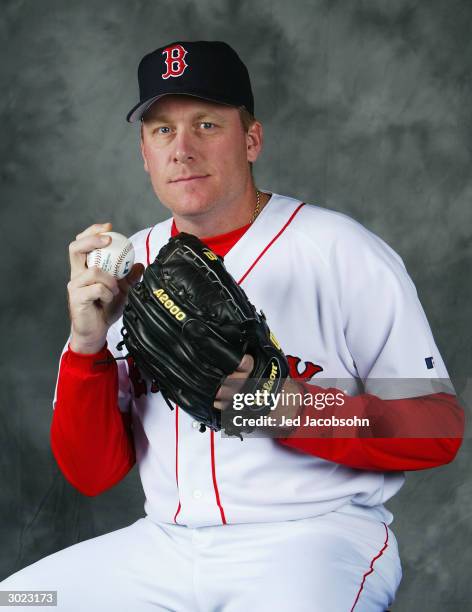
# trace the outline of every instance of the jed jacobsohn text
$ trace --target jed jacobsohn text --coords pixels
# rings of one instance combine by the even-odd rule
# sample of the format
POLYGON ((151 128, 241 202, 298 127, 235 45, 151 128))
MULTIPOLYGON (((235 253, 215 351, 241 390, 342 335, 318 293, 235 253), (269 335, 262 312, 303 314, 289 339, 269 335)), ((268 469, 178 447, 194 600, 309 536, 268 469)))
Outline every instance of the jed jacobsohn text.
POLYGON ((347 419, 334 416, 326 418, 314 418, 307 415, 303 418, 300 415, 293 418, 289 418, 282 415, 281 420, 268 415, 250 418, 238 415, 233 417, 232 421, 236 427, 243 427, 247 426, 258 427, 347 427, 370 427, 370 420, 367 418, 360 418, 356 416, 347 419))
POLYGON ((235 393, 233 397, 233 408, 236 410, 241 410, 246 407, 271 405, 271 410, 275 410, 280 406, 293 406, 297 405, 310 406, 318 410, 322 410, 328 407, 338 407, 344 405, 344 395, 341 391, 335 394, 330 392, 326 393, 321 392, 316 394, 306 393, 297 393, 281 391, 280 393, 271 393, 266 390, 258 390, 254 393, 235 393))

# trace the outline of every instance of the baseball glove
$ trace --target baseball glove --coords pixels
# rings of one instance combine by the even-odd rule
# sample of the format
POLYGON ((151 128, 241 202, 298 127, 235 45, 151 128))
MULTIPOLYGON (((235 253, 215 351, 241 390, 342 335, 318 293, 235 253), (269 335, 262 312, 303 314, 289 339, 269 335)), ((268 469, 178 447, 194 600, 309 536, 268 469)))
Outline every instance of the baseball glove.
POLYGON ((252 431, 254 427, 234 427, 227 416, 232 411, 236 414, 258 416, 269 413, 271 408, 270 393, 277 394, 289 372, 287 361, 277 341, 269 329, 263 313, 258 313, 242 289, 228 272, 221 257, 216 255, 195 236, 181 232, 161 248, 154 262, 146 268, 142 281, 130 290, 123 316, 122 340, 118 346, 120 351, 124 344, 137 365, 157 386, 171 409, 177 405, 202 424, 201 431, 207 426, 216 431, 221 430, 221 411, 214 408, 215 395, 225 378, 235 371, 245 353, 251 354, 254 359, 254 368, 240 392, 251 393, 267 390, 263 404, 236 411, 230 405, 225 412, 224 429, 228 435, 240 435, 241 431, 252 431))

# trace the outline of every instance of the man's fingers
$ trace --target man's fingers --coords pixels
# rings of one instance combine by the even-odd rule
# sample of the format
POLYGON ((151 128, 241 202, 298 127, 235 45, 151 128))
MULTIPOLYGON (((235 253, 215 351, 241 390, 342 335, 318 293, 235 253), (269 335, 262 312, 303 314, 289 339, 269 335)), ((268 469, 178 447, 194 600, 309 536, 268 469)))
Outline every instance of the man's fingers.
POLYGON ((222 400, 226 401, 231 399, 234 394, 240 390, 244 383, 245 379, 248 378, 254 367, 254 359, 250 354, 245 354, 242 359, 237 368, 234 372, 226 377, 217 392, 215 398, 218 400, 222 400))
POLYGON ((218 390, 215 397, 216 399, 226 401, 231 400, 234 394, 240 392, 243 387, 246 380, 248 376, 240 376, 233 375, 226 378, 218 390))
POLYGON ((245 374, 249 375, 252 371, 254 367, 254 358, 249 354, 245 354, 242 359, 235 372, 234 375, 239 374, 245 374))
POLYGON ((218 400, 215 400, 214 405, 213 403, 214 408, 221 411, 224 410, 226 403, 222 401, 218 400))
POLYGON ((103 232, 111 231, 113 225, 109 222, 99 224, 97 223, 90 226, 82 232, 76 236, 76 240, 79 240, 84 237, 96 234, 103 232))
POLYGON ((85 304, 93 302, 99 300, 104 303, 109 304, 114 300, 115 294, 111 291, 104 285, 100 283, 95 283, 95 284, 84 286, 86 287, 81 287, 76 290, 76 298, 81 304, 85 304))
POLYGON ((92 285, 98 283, 104 285, 109 291, 115 295, 118 295, 119 291, 118 282, 116 278, 96 267, 87 268, 80 274, 70 280, 68 286, 69 291, 73 291, 83 287, 92 285))
POLYGON ((242 359, 237 368, 233 373, 227 376, 219 388, 216 394, 214 404, 215 409, 223 410, 227 404, 233 400, 234 394, 239 392, 244 385, 245 380, 249 377, 254 367, 254 358, 249 354, 245 354, 242 359))
POLYGON ((71 270, 71 278, 73 278, 84 271, 87 268, 86 263, 87 254, 97 248, 100 248, 106 246, 110 243, 111 239, 109 236, 101 236, 98 234, 91 234, 93 235, 88 235, 71 242, 69 246, 69 254, 71 270))
POLYGON ((237 379, 233 378, 229 382, 227 378, 224 383, 221 385, 216 394, 214 402, 214 407, 221 410, 230 405, 233 401, 235 394, 240 393, 242 388, 243 388, 245 379, 237 379))
POLYGON ((230 401, 233 397, 239 390, 235 385, 230 386, 222 385, 216 394, 215 399, 219 401, 226 402, 230 401))
POLYGON ((71 278, 82 272, 86 267, 86 254, 91 251, 101 246, 105 246, 111 241, 103 242, 94 242, 92 243, 82 242, 82 239, 97 236, 101 232, 111 231, 113 225, 109 222, 97 223, 90 226, 76 236, 76 240, 69 245, 69 255, 71 271, 71 278))

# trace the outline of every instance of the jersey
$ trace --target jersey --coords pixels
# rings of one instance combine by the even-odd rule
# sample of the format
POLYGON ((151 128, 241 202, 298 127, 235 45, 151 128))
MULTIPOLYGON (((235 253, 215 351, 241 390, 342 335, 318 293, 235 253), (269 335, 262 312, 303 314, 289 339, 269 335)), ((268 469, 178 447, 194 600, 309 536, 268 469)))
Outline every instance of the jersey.
MULTIPOLYGON (((447 379, 448 375, 412 283, 399 256, 378 237, 345 215, 274 193, 260 215, 225 257, 226 268, 241 284, 256 308, 263 310, 269 324, 299 375, 310 372, 312 382, 322 386, 322 379, 351 381, 355 388, 361 381, 367 391, 375 392, 377 379, 410 378, 425 385, 417 394, 426 392, 428 380, 447 379), (273 283, 274 269, 277 273, 277 283, 273 283)), ((210 431, 201 434, 198 423, 178 408, 171 412, 159 392, 153 392, 149 381, 126 360, 118 361, 120 410, 131 414, 137 462, 146 498, 145 509, 151 519, 190 526, 291 520, 319 515, 334 510, 372 517, 390 523, 393 515, 383 506, 400 488, 405 480, 402 473, 355 470, 287 447, 270 438, 225 439, 210 431)), ((147 266, 170 237, 172 224, 170 219, 132 236, 137 261, 147 266)), ((115 348, 121 339, 120 320, 110 328, 107 339, 109 349, 116 357, 125 355, 115 348)))

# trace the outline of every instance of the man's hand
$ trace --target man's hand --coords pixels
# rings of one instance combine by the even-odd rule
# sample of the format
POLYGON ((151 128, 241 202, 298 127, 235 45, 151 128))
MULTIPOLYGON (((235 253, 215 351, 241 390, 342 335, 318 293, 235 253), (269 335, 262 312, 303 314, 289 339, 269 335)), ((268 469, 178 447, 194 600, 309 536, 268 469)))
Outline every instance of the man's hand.
MULTIPOLYGON (((254 360, 251 355, 246 353, 235 371, 225 379, 223 383, 217 392, 214 404, 214 408, 220 410, 224 410, 232 401, 234 394, 240 392, 246 380, 250 375, 254 366, 254 360)), ((284 402, 281 400, 275 411, 271 414, 281 422, 282 415, 289 419, 295 418, 299 413, 302 407, 301 403, 297 401, 298 397, 296 395, 290 397, 291 402, 284 402)), ((303 394, 303 387, 291 378, 287 378, 283 387, 283 394, 282 398, 288 394, 303 394)))
POLYGON ((232 400, 235 393, 238 393, 243 386, 245 381, 250 375, 254 367, 254 360, 252 356, 248 354, 245 354, 242 359, 236 370, 226 378, 220 387, 215 397, 214 408, 222 411, 232 400))
POLYGON ((105 272, 95 267, 88 268, 86 262, 87 253, 108 244, 112 238, 108 236, 100 236, 100 232, 111 231, 111 223, 94 224, 81 233, 77 235, 75 241, 70 243, 69 250, 71 277, 67 287, 68 293, 69 312, 71 321, 71 349, 76 352, 92 354, 99 351, 104 344, 109 327, 122 315, 129 289, 138 281, 143 272, 144 268, 142 264, 135 264, 127 276, 120 280, 105 272))

